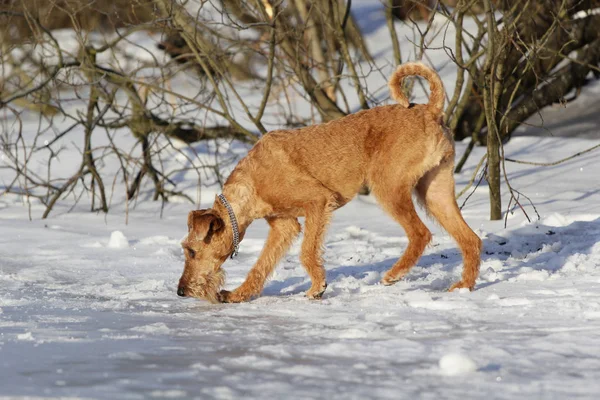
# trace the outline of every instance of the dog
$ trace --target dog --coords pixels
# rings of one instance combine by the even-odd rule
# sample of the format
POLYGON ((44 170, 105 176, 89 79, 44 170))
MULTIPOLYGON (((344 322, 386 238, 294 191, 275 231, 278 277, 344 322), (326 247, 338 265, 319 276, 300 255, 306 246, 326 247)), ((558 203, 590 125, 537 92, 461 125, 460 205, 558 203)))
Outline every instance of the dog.
POLYGON ((301 230, 297 217, 306 217, 300 259, 312 282, 305 296, 311 299, 320 299, 327 287, 326 274, 321 256, 324 236, 333 211, 348 203, 365 183, 384 210, 402 226, 409 240, 407 248, 401 258, 382 277, 383 285, 392 285, 407 274, 420 257, 431 238, 431 233, 418 216, 413 201, 413 193, 425 210, 455 239, 462 253, 464 263, 462 279, 451 286, 449 290, 461 288, 473 289, 479 273, 481 241, 463 219, 455 199, 455 184, 453 176, 455 150, 452 135, 443 123, 444 89, 440 78, 434 70, 420 63, 405 63, 397 68, 389 81, 391 96, 399 103, 361 111, 331 122, 298 129, 273 131, 263 136, 238 164, 227 180, 212 208, 193 211, 188 214, 188 235, 182 243, 185 255, 185 265, 177 290, 177 295, 201 298, 214 302, 245 302, 260 295, 266 281, 301 230), (265 218, 270 228, 263 251, 243 283, 233 291, 222 290, 225 275, 221 265, 234 254, 248 226, 258 218, 265 218), (431 92, 428 104, 411 105, 400 88, 404 77, 418 75, 428 80, 431 92))

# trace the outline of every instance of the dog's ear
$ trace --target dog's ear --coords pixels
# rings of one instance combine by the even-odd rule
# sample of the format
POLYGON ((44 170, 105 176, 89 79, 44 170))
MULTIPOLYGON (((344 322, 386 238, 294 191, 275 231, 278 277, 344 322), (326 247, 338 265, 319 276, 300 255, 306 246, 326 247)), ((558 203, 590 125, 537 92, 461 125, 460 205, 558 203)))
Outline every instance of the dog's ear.
POLYGON ((188 214, 188 235, 193 235, 192 240, 203 240, 209 243, 211 235, 224 228, 224 223, 220 216, 212 209, 192 211, 188 214))

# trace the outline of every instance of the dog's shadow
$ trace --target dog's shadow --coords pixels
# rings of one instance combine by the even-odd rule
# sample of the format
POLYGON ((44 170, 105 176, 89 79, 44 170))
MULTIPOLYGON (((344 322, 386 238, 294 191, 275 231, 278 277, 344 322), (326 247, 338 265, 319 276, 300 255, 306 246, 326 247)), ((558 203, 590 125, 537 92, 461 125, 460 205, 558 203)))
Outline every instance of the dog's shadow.
MULTIPOLYGON (((482 289, 518 277, 523 274, 538 273, 549 276, 563 269, 571 256, 590 254, 595 243, 600 241, 600 218, 590 221, 575 221, 565 226, 556 227, 539 224, 531 224, 509 232, 504 236, 489 234, 483 241, 481 273, 475 290, 482 289)), ((462 271, 462 257, 458 247, 446 247, 436 251, 434 247, 427 250, 417 264, 403 280, 410 283, 408 291, 420 290, 438 292, 448 289, 452 283, 458 280, 462 271)), ((379 282, 383 274, 399 259, 395 257, 372 263, 332 266, 327 266, 327 279, 329 286, 325 295, 328 299, 368 286, 382 285, 379 282), (348 280, 356 282, 349 285, 348 280)), ((285 296, 301 294, 310 288, 310 279, 304 275, 270 282, 262 293, 266 296, 285 296)), ((399 258, 407 245, 403 244, 396 244, 399 258)))

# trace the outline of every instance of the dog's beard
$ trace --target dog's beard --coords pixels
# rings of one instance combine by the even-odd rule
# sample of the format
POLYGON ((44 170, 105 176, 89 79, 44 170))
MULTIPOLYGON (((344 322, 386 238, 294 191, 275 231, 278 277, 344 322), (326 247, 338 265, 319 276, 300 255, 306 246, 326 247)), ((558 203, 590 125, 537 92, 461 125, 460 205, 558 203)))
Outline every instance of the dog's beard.
POLYGON ((220 267, 219 269, 208 274, 200 275, 197 280, 190 282, 187 287, 187 291, 189 296, 208 300, 212 303, 220 303, 221 301, 220 291, 225 282, 225 273, 220 267))

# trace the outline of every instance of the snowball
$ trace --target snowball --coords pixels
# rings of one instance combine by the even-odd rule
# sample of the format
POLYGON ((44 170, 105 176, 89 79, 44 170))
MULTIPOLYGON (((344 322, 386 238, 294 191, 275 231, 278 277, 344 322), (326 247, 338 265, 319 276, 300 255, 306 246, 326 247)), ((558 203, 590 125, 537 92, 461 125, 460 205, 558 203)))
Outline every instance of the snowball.
POLYGON ((128 240, 125 236, 121 231, 112 231, 110 239, 108 245, 109 248, 128 248, 129 244, 128 240))
POLYGON ((17 339, 19 340, 30 341, 34 340, 33 336, 31 332, 25 332, 27 333, 19 334, 17 335, 17 339))
POLYGON ((475 371, 477 367, 475 363, 471 358, 464 354, 458 353, 450 353, 445 355, 440 359, 439 364, 442 374, 450 376, 454 376, 458 375, 467 374, 475 371))

